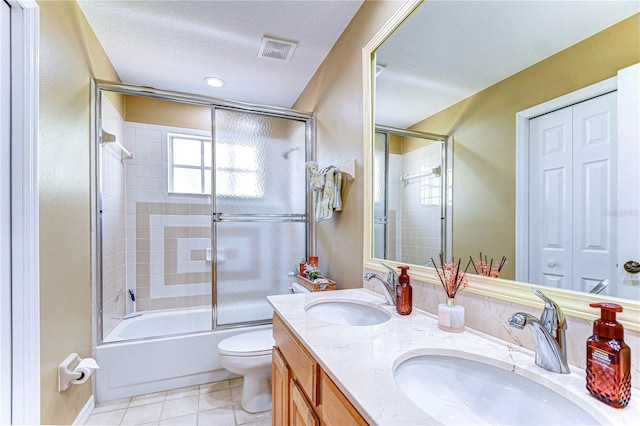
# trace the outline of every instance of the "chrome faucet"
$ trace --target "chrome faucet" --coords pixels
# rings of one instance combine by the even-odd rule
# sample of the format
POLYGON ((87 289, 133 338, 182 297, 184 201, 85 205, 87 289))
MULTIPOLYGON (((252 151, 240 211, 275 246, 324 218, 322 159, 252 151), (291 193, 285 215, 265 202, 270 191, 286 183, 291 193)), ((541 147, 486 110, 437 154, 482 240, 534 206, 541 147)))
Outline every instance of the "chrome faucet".
POLYGON ((545 307, 541 316, 540 320, 528 313, 518 312, 511 315, 508 321, 509 325, 518 329, 522 329, 526 326, 529 325, 536 344, 536 350, 535 361, 537 365, 549 371, 566 374, 571 373, 567 362, 565 332, 567 325, 566 320, 563 312, 555 302, 543 294, 538 288, 532 287, 532 291, 545 302, 545 307))
POLYGON ((384 263, 380 262, 384 267, 388 269, 388 273, 386 281, 384 280, 378 275, 374 273, 367 273, 363 276, 365 280, 369 281, 373 278, 377 279, 382 286, 387 305, 396 305, 396 275, 395 270, 384 263))

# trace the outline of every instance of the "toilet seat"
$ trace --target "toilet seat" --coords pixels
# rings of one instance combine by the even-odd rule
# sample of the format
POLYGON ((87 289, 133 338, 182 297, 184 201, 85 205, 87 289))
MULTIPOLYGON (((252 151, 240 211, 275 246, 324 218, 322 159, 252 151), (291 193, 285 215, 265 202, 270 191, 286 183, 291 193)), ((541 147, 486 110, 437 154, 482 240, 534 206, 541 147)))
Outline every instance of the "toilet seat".
POLYGON ((223 355, 246 357, 266 355, 270 355, 275 344, 272 335, 272 328, 263 330, 241 333, 223 340, 219 343, 218 348, 219 353, 223 355))

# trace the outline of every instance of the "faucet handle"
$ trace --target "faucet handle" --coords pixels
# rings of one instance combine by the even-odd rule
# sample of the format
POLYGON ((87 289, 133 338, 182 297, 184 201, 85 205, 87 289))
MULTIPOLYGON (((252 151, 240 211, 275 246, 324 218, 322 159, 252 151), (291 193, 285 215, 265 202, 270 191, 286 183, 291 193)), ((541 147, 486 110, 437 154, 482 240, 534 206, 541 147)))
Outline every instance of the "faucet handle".
POLYGON ((382 262, 379 263, 386 268, 389 271, 387 279, 393 279, 395 282, 396 272, 392 267, 391 267, 382 262))
POLYGON ((565 316, 561 308, 557 304, 557 303, 545 295, 536 287, 532 287, 532 292, 542 299, 545 303, 545 307, 542 313, 540 321, 550 333, 554 334, 557 329, 567 330, 567 326, 565 316))

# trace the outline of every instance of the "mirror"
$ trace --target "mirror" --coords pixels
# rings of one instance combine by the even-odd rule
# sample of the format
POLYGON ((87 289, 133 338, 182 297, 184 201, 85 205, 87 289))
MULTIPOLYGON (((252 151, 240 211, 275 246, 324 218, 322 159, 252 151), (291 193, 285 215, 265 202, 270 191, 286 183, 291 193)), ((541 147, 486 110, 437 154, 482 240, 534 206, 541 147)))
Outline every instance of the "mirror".
MULTIPOLYGON (((640 60, 638 3, 634 1, 554 2, 426 1, 409 3, 396 28, 380 34, 369 44, 373 68, 370 72, 375 125, 450 136, 454 139, 452 181, 452 253, 466 263, 470 256, 477 260, 480 252, 499 263, 503 256, 509 259, 499 278, 558 288, 588 293, 605 277, 610 283, 600 294, 636 301, 640 298, 640 275, 625 271, 627 261, 639 261, 640 242, 640 175, 625 163, 627 153, 638 157, 638 129, 609 149, 607 159, 582 159, 570 141, 563 177, 552 174, 560 167, 541 164, 534 147, 544 146, 550 153, 568 141, 556 131, 558 124, 538 123, 533 119, 552 116, 547 113, 568 107, 564 115, 590 117, 594 114, 578 111, 585 100, 612 93, 618 97, 606 102, 623 111, 607 113, 618 121, 588 120, 564 126, 579 135, 581 127, 589 127, 584 140, 601 137, 606 129, 613 142, 624 129, 627 104, 637 109, 639 100, 621 89, 627 80, 636 80, 640 60), (602 260, 576 254, 580 252, 606 252, 602 260), (597 262, 608 264, 597 271, 582 272, 597 262), (548 198, 564 197, 559 204, 551 205, 548 198)), ((369 218, 371 250, 365 249, 365 266, 374 265, 384 252, 375 238, 373 218, 369 218)))

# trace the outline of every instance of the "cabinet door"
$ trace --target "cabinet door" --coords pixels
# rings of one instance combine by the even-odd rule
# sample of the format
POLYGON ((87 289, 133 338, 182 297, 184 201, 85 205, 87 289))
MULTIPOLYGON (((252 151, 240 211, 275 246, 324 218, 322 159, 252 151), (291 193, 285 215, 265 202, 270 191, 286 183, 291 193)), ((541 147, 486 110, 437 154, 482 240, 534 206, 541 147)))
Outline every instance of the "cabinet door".
POLYGON ((321 377, 321 409, 322 423, 328 425, 353 426, 360 426, 369 424, 366 421, 327 375, 323 370, 321 377))
POLYGON ((289 426, 289 385, 290 377, 289 370, 278 348, 274 346, 273 350, 272 367, 272 417, 274 426, 289 426))
POLYGON ((295 380, 291 379, 290 382, 290 416, 291 426, 319 426, 319 420, 314 412, 312 407, 305 397, 299 385, 295 380))

